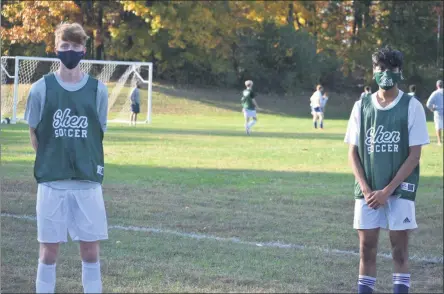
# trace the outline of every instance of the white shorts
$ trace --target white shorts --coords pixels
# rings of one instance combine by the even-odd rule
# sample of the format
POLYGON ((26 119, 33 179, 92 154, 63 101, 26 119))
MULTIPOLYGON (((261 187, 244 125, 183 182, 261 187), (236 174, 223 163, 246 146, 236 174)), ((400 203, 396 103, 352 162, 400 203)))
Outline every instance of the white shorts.
POLYGON ((415 202, 408 200, 399 198, 396 196, 390 196, 385 205, 380 207, 376 210, 369 207, 365 201, 365 199, 355 199, 354 222, 353 227, 356 229, 367 229, 382 228, 396 231, 416 229, 417 227, 415 212, 415 202))
POLYGON ((38 184, 36 212, 37 216, 37 221, 38 241, 41 243, 54 243, 67 242, 67 237, 68 231, 73 241, 82 241, 91 242, 101 240, 108 239, 108 233, 106 213, 102 193, 102 188, 100 185, 96 188, 80 190, 61 190, 52 188, 43 184, 38 184))
POLYGON ((311 107, 311 113, 314 117, 315 115, 319 118, 323 117, 324 113, 323 114, 323 109, 321 107, 317 107, 315 108, 311 107))
POLYGON ((435 128, 436 130, 440 130, 443 129, 443 115, 437 112, 434 112, 434 120, 435 128))
POLYGON ((256 110, 243 109, 244 116, 245 118, 249 118, 256 117, 256 110))

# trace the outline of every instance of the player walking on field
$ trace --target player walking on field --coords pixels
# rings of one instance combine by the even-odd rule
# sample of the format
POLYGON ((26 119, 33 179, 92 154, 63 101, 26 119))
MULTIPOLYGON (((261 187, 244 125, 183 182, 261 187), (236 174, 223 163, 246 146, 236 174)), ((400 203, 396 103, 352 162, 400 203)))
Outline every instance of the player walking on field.
POLYGON ((372 293, 376 283, 376 261, 378 240, 380 228, 388 229, 391 243, 394 269, 393 278, 393 293, 408 293, 410 285, 410 276, 408 264, 408 246, 409 232, 417 227, 415 212, 415 200, 419 179, 419 164, 422 146, 429 143, 424 107, 417 99, 399 90, 397 84, 402 77, 401 73, 403 58, 401 52, 386 47, 375 52, 372 56, 374 77, 379 87, 377 92, 364 97, 355 103, 348 125, 345 142, 349 144, 349 157, 355 178, 355 191, 354 228, 358 230, 360 245, 360 258, 358 288, 358 293, 372 293))
POLYGON ((253 91, 253 83, 250 79, 245 82, 246 89, 243 91, 241 101, 243 109, 243 112, 245 120, 245 131, 248 136, 251 132, 251 128, 256 124, 257 120, 257 118, 256 109, 260 110, 259 109, 258 105, 255 99, 255 94, 253 91))
POLYGON ((369 95, 371 95, 371 90, 370 86, 365 86, 364 88, 364 92, 362 92, 359 99, 361 99, 366 96, 369 95))
POLYGON ((106 86, 97 80, 81 72, 79 63, 86 53, 85 45, 88 38, 80 24, 62 24, 55 30, 55 43, 57 56, 62 62, 57 72, 46 75, 31 86, 25 116, 29 125, 31 142, 36 154, 34 173, 38 186, 36 210, 38 240, 40 246, 36 285, 36 293, 54 293, 56 280, 56 262, 59 250, 59 244, 66 242, 68 231, 72 240, 80 242, 80 254, 82 261, 82 282, 85 293, 100 293, 102 289, 99 255, 99 240, 108 239, 107 221, 101 186, 104 174, 104 155, 102 142, 107 120, 108 94, 106 86))
POLYGON ((440 145, 442 144, 442 138, 443 124, 444 114, 443 91, 443 80, 438 80, 436 84, 437 89, 431 94, 426 104, 427 108, 434 113, 434 118, 435 128, 437 139, 437 144, 440 145))

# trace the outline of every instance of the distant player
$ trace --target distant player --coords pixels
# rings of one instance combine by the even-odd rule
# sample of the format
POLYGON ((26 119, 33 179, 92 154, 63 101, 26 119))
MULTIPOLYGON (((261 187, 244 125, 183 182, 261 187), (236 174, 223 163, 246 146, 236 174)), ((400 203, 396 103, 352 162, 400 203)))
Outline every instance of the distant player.
POLYGON ((140 93, 141 83, 137 81, 136 86, 132 91, 130 95, 131 107, 131 111, 130 124, 131 126, 134 122, 134 126, 136 126, 137 118, 138 113, 140 113, 140 93))
POLYGON ((245 82, 246 89, 245 89, 242 94, 241 103, 243 108, 243 112, 245 120, 245 130, 247 135, 250 135, 252 127, 257 123, 257 118, 256 109, 259 109, 258 105, 255 99, 255 94, 253 91, 253 83, 250 79, 245 82))
POLYGON ((349 157, 355 178, 355 189, 354 228, 358 230, 360 245, 360 258, 358 288, 358 293, 372 293, 376 282, 376 266, 377 248, 380 228, 389 229, 394 268, 393 279, 393 293, 408 293, 410 285, 410 276, 408 264, 408 246, 409 232, 417 227, 415 212, 415 199, 418 187, 419 173, 419 164, 422 146, 429 143, 424 107, 417 99, 399 90, 397 84, 402 78, 401 71, 404 60, 401 52, 386 47, 376 51, 372 56, 374 77, 379 87, 379 91, 356 102, 352 111, 344 141, 349 144, 349 157))
POLYGON ((371 95, 371 90, 370 86, 366 86, 364 87, 364 91, 365 92, 361 93, 360 99, 364 98, 366 96, 371 95))
POLYGON ((413 84, 409 86, 409 91, 408 95, 409 95, 419 100, 417 95, 416 94, 416 85, 413 84))
POLYGON ((321 130, 323 128, 322 117, 321 103, 323 88, 321 85, 317 85, 316 90, 312 95, 310 99, 310 103, 311 113, 313 117, 313 125, 316 130, 318 126, 318 119, 320 122, 320 126, 321 130))
POLYGON ((99 255, 99 240, 108 239, 107 220, 101 186, 104 174, 104 155, 102 142, 107 121, 108 91, 104 84, 82 72, 79 65, 86 52, 85 46, 88 38, 82 26, 76 23, 70 24, 66 23, 58 26, 55 32, 55 47, 57 56, 62 62, 57 72, 46 75, 32 85, 27 102, 25 117, 29 125, 31 143, 36 153, 34 173, 38 186, 36 210, 37 218, 37 233, 40 246, 36 285, 36 293, 54 293, 56 281, 56 264, 60 243, 67 242, 68 231, 72 240, 80 242, 80 254, 82 261, 82 285, 85 293, 100 293, 102 289, 99 255))
POLYGON ((437 89, 431 94, 426 104, 427 108, 434 113, 434 121, 438 145, 442 144, 443 119, 444 115, 443 96, 443 80, 438 80, 436 84, 437 89))
POLYGON ((321 111, 320 126, 322 130, 324 126, 325 111, 327 102, 329 98, 327 92, 323 92, 323 94, 320 101, 321 109, 321 111))

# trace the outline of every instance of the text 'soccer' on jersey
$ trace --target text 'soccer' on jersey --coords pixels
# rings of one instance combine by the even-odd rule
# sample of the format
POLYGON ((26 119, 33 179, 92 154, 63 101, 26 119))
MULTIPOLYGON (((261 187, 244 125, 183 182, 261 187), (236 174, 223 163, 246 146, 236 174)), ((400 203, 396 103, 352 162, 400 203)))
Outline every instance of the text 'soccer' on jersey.
POLYGON ((82 116, 70 115, 71 109, 67 108, 62 111, 60 108, 56 110, 53 116, 53 126, 55 133, 55 138, 62 137, 87 138, 88 119, 86 116, 82 116))
POLYGON ((401 136, 399 131, 385 131, 383 124, 378 126, 369 128, 366 133, 366 137, 365 142, 367 149, 368 154, 375 152, 398 152, 398 144, 401 140, 401 136))

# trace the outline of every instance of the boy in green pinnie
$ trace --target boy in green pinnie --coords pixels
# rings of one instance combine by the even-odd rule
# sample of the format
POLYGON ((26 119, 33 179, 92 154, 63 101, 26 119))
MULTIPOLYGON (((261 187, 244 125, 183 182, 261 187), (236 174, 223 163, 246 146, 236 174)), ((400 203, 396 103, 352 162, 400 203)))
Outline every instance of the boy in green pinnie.
POLYGON ((358 230, 360 245, 360 258, 358 288, 358 293, 372 293, 376 282, 376 263, 378 239, 380 228, 388 229, 391 243, 394 268, 393 279, 393 293, 408 293, 410 285, 410 275, 408 265, 408 246, 409 232, 417 227, 415 212, 415 201, 419 180, 419 164, 422 146, 429 143, 424 107, 417 99, 399 90, 397 84, 402 78, 403 57, 401 52, 386 47, 376 51, 372 56, 373 72, 379 90, 371 95, 367 95, 355 103, 348 125, 345 142, 349 144, 349 158, 356 181, 355 186, 354 228, 358 230))

